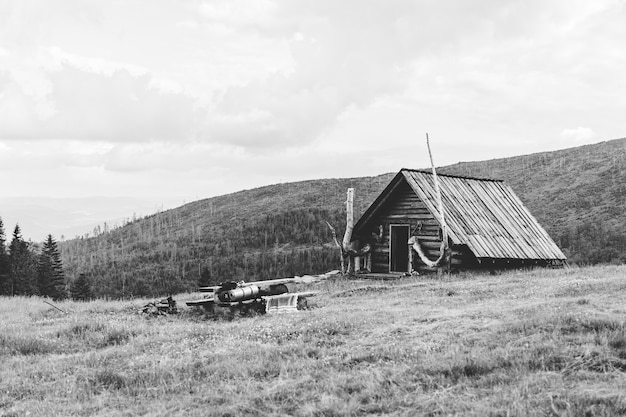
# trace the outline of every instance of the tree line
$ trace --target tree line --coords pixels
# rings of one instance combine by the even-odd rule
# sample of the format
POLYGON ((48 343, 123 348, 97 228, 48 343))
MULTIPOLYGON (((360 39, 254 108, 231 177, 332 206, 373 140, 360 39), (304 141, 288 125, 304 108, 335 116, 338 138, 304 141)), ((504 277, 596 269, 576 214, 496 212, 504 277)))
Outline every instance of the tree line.
MULTIPOLYGON (((339 254, 326 223, 327 220, 340 231, 345 230, 345 214, 342 205, 331 202, 330 207, 290 207, 284 202, 251 208, 249 197, 244 195, 221 204, 219 199, 199 201, 183 207, 136 219, 122 227, 103 231, 94 236, 61 242, 61 251, 70 277, 78 277, 84 273, 92 283, 95 296, 118 298, 159 296, 195 290, 199 286, 214 285, 224 281, 259 280, 320 273, 339 268, 340 263, 339 254)), ((626 263, 626 235, 620 230, 604 227, 600 221, 574 224, 568 229, 546 227, 573 264, 626 263)))
POLYGON ((340 227, 345 227, 345 214, 340 210, 301 208, 246 217, 233 217, 229 211, 198 217, 181 216, 177 210, 159 213, 139 219, 124 227, 91 237, 62 242, 61 249, 70 276, 87 275, 92 283, 94 296, 118 298, 161 296, 165 294, 196 290, 198 286, 214 285, 224 281, 260 280, 326 272, 338 268, 340 262, 338 253, 326 224, 326 220, 340 227))
MULTIPOLYGON (((345 190, 350 187, 355 188, 355 218, 359 217, 387 185, 394 173, 379 176, 347 179, 331 179, 279 184, 196 201, 175 209, 129 220, 121 227, 95 227, 93 234, 58 243, 65 276, 65 295, 70 296, 81 286, 92 290, 93 296, 117 298, 155 296, 194 290, 200 285, 211 285, 226 281, 257 280, 319 273, 340 268, 339 254, 326 223, 330 222, 340 232, 345 229, 345 190)), ((575 264, 626 263, 626 173, 623 163, 626 153, 616 154, 612 145, 608 160, 603 150, 596 159, 572 149, 551 155, 527 156, 503 160, 461 164, 441 170, 449 174, 504 178, 563 250, 570 262, 575 264)), ((29 266, 20 267, 19 244, 5 243, 4 234, 0 250, 0 294, 46 293, 36 278, 42 247, 27 242, 29 266), (18 271, 24 278, 13 280, 18 271)))
POLYGON ((557 243, 568 257, 568 262, 581 265, 606 264, 610 263, 615 264, 626 264, 626 235, 623 230, 618 230, 599 221, 592 221, 588 220, 578 224, 559 230, 557 243))
POLYGON ((79 285, 68 285, 65 274, 58 245, 55 239, 49 234, 41 245, 23 239, 20 227, 17 223, 8 246, 3 221, 0 217, 0 296, 30 296, 35 295, 47 297, 57 300, 62 300, 70 296, 75 299, 87 299, 93 297, 90 287, 85 276, 75 282, 79 285))

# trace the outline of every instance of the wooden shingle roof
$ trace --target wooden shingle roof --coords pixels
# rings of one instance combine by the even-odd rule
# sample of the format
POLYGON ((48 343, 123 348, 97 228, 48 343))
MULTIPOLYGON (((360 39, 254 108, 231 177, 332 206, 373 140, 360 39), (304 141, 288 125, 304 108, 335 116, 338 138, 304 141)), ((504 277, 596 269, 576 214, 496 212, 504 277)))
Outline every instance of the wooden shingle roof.
MULTIPOLYGON (((466 244, 477 258, 525 259, 544 260, 564 260, 566 257, 509 186, 498 180, 480 179, 447 175, 438 175, 444 213, 448 229, 448 234, 453 244, 466 244)), ((390 185, 403 178, 441 225, 441 217, 438 207, 432 173, 418 170, 402 169, 394 179, 390 185)), ((384 201, 384 194, 391 191, 393 187, 387 187, 383 193, 366 212, 363 217, 369 217, 376 209, 377 201, 384 201)))

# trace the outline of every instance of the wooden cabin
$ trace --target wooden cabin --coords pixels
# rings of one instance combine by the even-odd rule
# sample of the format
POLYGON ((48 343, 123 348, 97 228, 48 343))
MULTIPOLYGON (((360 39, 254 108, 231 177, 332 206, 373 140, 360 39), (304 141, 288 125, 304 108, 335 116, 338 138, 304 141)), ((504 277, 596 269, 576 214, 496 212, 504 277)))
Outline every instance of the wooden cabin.
MULTIPOLYGON (((454 269, 499 269, 537 266, 562 265, 567 258, 512 190, 500 180, 484 179, 437 174, 450 249, 447 267, 454 269)), ((361 247, 369 243, 371 247, 369 268, 372 273, 405 273, 434 269, 425 264, 417 254, 409 242, 410 237, 416 238, 422 252, 430 261, 439 257, 442 241, 442 220, 439 212, 433 173, 428 171, 402 169, 370 206, 353 227, 353 246, 361 247)))

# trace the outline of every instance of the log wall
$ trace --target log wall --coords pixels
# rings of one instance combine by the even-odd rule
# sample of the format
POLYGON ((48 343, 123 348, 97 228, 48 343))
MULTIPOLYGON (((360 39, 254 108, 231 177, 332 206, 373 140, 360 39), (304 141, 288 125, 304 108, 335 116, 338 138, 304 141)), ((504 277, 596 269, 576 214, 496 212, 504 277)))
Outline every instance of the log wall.
POLYGON ((371 219, 358 237, 361 245, 368 241, 372 246, 372 272, 381 273, 389 272, 390 225, 410 225, 410 234, 419 236, 420 242, 424 243, 423 248, 429 257, 437 258, 441 241, 440 228, 436 220, 423 203, 416 195, 407 183, 403 181, 392 192, 376 215, 371 219), (382 224, 382 236, 380 236, 380 228, 382 224))

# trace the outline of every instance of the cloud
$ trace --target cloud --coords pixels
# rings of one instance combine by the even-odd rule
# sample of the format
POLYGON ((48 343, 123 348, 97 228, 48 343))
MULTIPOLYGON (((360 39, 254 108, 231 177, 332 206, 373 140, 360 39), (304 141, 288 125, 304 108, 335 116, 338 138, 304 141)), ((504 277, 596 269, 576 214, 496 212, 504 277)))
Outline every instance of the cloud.
POLYGON ((28 93, 16 79, 7 73, 0 74, 0 111, 4 115, 0 120, 0 139, 8 140, 19 139, 69 139, 117 142, 122 141, 140 142, 156 140, 187 140, 195 135, 197 113, 195 100, 181 93, 165 92, 154 86, 150 75, 133 75, 125 70, 114 71, 111 76, 83 70, 64 64, 59 70, 49 71, 45 74, 50 90, 43 93, 28 93))
MULTIPOLYGON (((260 163, 258 169, 282 169, 266 161, 281 160, 290 172, 315 173, 315 167, 327 167, 367 149, 398 164, 404 139, 426 131, 457 144, 465 140, 477 149, 485 148, 523 152, 539 143, 560 140, 557 134, 563 126, 597 126, 597 135, 606 136, 605 127, 590 114, 603 114, 607 120, 621 120, 626 99, 613 95, 626 87, 620 72, 626 64, 621 41, 626 34, 623 1, 589 2, 486 0, 456 3, 406 0, 375 1, 293 0, 231 0, 191 1, 179 6, 156 0, 147 14, 141 2, 91 3, 87 9, 77 8, 81 0, 57 7, 40 0, 29 8, 16 1, 8 19, 0 17, 0 140, 9 146, 21 139, 32 145, 44 139, 50 143, 50 160, 67 167, 93 167, 115 173, 194 171, 216 166, 225 173, 229 165, 260 163), (79 152, 75 150, 77 143, 91 143, 79 152), (375 110, 382 103, 389 111, 375 110)), ((382 162, 361 152, 359 166, 349 165, 346 171, 377 166, 382 162)), ((565 129, 560 138, 581 141, 591 133, 579 129, 565 129)), ((448 158, 468 158, 465 145, 449 146, 448 158)), ((45 155, 28 154, 22 148, 21 155, 45 163, 45 155)))
POLYGON ((580 50, 580 38, 587 32, 589 21, 608 16, 615 5, 610 2, 590 7, 583 2, 550 4, 537 0, 521 3, 513 1, 468 1, 451 7, 449 3, 395 0, 382 5, 377 1, 343 2, 324 0, 296 2, 277 0, 274 7, 264 9, 263 23, 281 21, 274 32, 268 32, 243 17, 236 26, 287 39, 293 60, 292 70, 253 80, 240 85, 226 87, 213 103, 212 112, 207 115, 207 129, 212 139, 239 146, 254 152, 287 147, 297 147, 319 140, 335 128, 342 115, 354 108, 365 109, 382 100, 409 97, 428 106, 434 106, 451 118, 467 119, 470 127, 490 125, 517 131, 552 113, 554 119, 562 117, 556 113, 570 110, 577 115, 583 111, 584 98, 591 90, 586 78, 595 65, 584 58, 590 51, 580 50), (564 107, 562 97, 570 97, 568 108, 564 107))
POLYGON ((175 143, 167 142, 143 143, 117 144, 105 154, 104 165, 105 170, 120 172, 153 171, 171 172, 196 171, 210 171, 215 167, 241 163, 243 154, 240 148, 200 142, 175 143))
POLYGON ((215 24, 220 24, 238 27, 253 26, 258 25, 260 21, 266 21, 271 20, 271 16, 275 5, 272 1, 266 0, 257 0, 253 1, 239 0, 213 0, 211 1, 204 1, 197 4, 197 9, 202 18, 206 19, 215 24))
POLYGON ((580 126, 576 128, 564 129, 560 132, 560 137, 573 145, 582 143, 586 143, 595 138, 597 134, 590 128, 580 126))
POLYGON ((112 146, 102 142, 89 142, 73 140, 27 140, 17 141, 12 140, 0 142, 0 170, 5 172, 4 176, 10 175, 11 171, 31 173, 38 171, 49 172, 44 175, 50 177, 50 172, 66 168, 91 167, 103 167, 107 153, 112 146))
POLYGON ((285 29, 284 35, 288 40, 294 62, 292 71, 273 75, 238 86, 227 87, 218 98, 208 120, 207 127, 215 139, 252 149, 303 145, 312 141, 332 128, 340 115, 353 106, 364 107, 383 97, 401 92, 409 80, 412 54, 407 52, 402 38, 406 27, 398 27, 396 20, 401 16, 391 14, 379 20, 375 19, 375 7, 368 6, 351 14, 325 8, 344 9, 326 2, 322 8, 307 2, 302 9, 293 9, 289 3, 278 2, 274 11, 276 20, 281 20, 285 29), (244 120, 249 128, 242 128, 239 122, 244 120))

